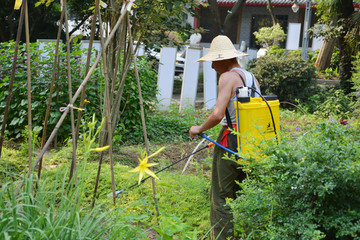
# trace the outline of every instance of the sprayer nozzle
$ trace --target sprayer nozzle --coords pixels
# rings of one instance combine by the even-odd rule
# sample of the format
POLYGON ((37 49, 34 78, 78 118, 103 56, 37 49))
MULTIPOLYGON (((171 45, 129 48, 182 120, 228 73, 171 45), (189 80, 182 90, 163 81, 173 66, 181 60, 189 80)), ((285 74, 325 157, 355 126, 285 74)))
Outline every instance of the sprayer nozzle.
MULTIPOLYGON (((115 191, 115 197, 124 192, 124 190, 118 190, 120 191, 115 191)), ((111 193, 106 196, 110 198, 113 197, 113 193, 111 193)))
POLYGON ((208 145, 209 148, 213 147, 215 144, 215 143, 210 142, 208 145))

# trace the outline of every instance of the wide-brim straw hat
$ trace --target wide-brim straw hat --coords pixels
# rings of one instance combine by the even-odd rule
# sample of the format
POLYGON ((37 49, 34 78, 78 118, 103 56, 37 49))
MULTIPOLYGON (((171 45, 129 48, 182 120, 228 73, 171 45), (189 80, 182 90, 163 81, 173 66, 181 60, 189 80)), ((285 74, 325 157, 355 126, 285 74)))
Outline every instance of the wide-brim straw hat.
POLYGON ((227 36, 223 35, 219 35, 212 40, 209 51, 206 55, 197 60, 197 62, 214 61, 218 61, 223 60, 230 59, 243 56, 248 56, 249 54, 237 51, 234 46, 230 39, 227 36))

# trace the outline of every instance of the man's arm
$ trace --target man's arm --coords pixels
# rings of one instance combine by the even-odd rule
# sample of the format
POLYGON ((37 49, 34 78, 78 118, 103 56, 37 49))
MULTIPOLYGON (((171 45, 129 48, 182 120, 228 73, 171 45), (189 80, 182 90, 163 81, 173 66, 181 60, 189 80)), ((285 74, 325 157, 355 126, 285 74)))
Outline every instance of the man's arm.
POLYGON ((193 138, 197 138, 196 135, 201 133, 215 126, 220 123, 224 116, 227 105, 231 97, 232 93, 231 75, 228 74, 230 73, 225 73, 220 76, 219 83, 218 97, 216 102, 216 106, 214 110, 209 116, 204 123, 203 123, 199 126, 192 126, 189 131, 189 135, 193 138))

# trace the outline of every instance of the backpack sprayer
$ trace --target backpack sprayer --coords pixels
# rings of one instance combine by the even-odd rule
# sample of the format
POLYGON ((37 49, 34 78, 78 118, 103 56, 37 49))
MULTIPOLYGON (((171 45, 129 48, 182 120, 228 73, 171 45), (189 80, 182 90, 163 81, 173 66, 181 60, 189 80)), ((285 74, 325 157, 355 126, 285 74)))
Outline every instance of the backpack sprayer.
MULTIPOLYGON (((224 149, 230 153, 236 156, 236 157, 240 163, 244 158, 239 155, 252 155, 254 156, 259 154, 256 145, 259 145, 262 140, 266 140, 274 138, 278 141, 277 129, 280 129, 279 105, 280 105, 279 101, 276 95, 271 95, 263 96, 254 87, 241 87, 236 88, 236 101, 234 102, 234 106, 236 113, 236 127, 235 131, 237 132, 237 153, 219 144, 202 134, 201 136, 211 142, 224 149), (257 93, 261 97, 249 97, 249 89, 257 93)), ((228 116, 226 121, 230 121, 230 116, 228 116)), ((230 123, 229 128, 232 128, 230 123)))

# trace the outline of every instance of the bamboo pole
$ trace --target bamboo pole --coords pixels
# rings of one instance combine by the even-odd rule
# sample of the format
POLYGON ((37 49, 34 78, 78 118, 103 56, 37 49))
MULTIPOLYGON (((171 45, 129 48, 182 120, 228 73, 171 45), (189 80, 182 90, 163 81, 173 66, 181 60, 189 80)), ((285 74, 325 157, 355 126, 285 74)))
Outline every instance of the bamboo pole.
MULTIPOLYGON (((60 40, 61 32, 64 16, 65 11, 62 11, 60 19, 60 22, 57 35, 57 39, 55 49, 53 63, 52 77, 50 85, 50 90, 49 95, 46 112, 45 115, 44 124, 42 133, 41 148, 42 149, 43 149, 46 142, 46 138, 47 128, 49 118, 53 92, 56 75, 56 68, 58 63, 59 49, 60 40)), ((41 176, 42 164, 42 156, 39 161, 38 174, 38 175, 39 180, 41 176)))
POLYGON ((27 92, 28 112, 28 144, 29 148, 28 152, 29 156, 29 170, 32 171, 32 154, 33 150, 32 141, 32 123, 31 94, 31 67, 30 60, 31 62, 30 49, 30 42, 29 29, 28 8, 28 4, 27 0, 24 0, 25 10, 25 24, 26 42, 27 62, 27 92))
MULTIPOLYGON (((73 103, 77 98, 80 94, 82 90, 92 74, 100 60, 102 52, 97 57, 93 65, 87 74, 77 90, 74 95, 71 101, 64 111, 58 122, 52 132, 38 156, 33 165, 33 167, 37 165, 52 141, 65 118, 68 113, 69 109, 69 106, 73 104, 73 103)), ((105 49, 106 48, 113 37, 124 17, 126 12, 123 12, 120 16, 113 29, 110 33, 104 45, 105 49)), ((25 180, 21 181, 17 189, 16 193, 21 189, 24 184, 24 181, 25 180)), ((26 175, 25 174, 25 178, 29 176, 31 172, 28 171, 26 175)), ((128 3, 128 6, 131 7, 132 3, 128 3)), ((103 48, 101 52, 105 50, 103 48)))
POLYGON ((7 100, 4 113, 3 121, 1 130, 0 143, 0 159, 1 157, 2 149, 5 132, 6 124, 7 121, 9 108, 12 95, 12 91, 15 75, 16 66, 18 53, 19 45, 22 29, 25 12, 25 8, 22 4, 20 15, 18 28, 15 46, 14 57, 12 65, 12 69, 7 98, 7 100))
MULTIPOLYGON (((133 46, 133 42, 132 38, 131 29, 129 28, 128 32, 130 45, 130 49, 132 56, 134 65, 134 69, 137 82, 138 91, 140 104, 141 116, 143 131, 144 138, 146 149, 147 154, 149 155, 149 141, 147 135, 145 117, 144 111, 142 94, 141 87, 138 70, 137 65, 136 58, 133 46)), ((156 196, 156 185, 155 180, 156 179, 152 178, 152 183, 153 197, 155 205, 156 212, 157 214, 157 218, 159 217, 159 213, 158 204, 156 196)), ((129 25, 130 23, 129 14, 127 14, 127 18, 129 25)))
MULTIPOLYGON (((89 43, 87 57, 85 69, 85 74, 87 74, 89 70, 91 59, 92 50, 93 42, 95 34, 96 24, 96 14, 94 14, 93 17, 91 26, 91 30, 89 43)), ((78 141, 80 126, 82 114, 82 111, 79 111, 78 114, 76 125, 76 143, 77 145, 78 141)), ((82 91, 81 96, 79 108, 81 108, 82 109, 84 105, 85 96, 87 84, 86 83, 82 91)))
MULTIPOLYGON (((99 5, 98 1, 96 7, 97 8, 98 16, 99 20, 101 45, 103 50, 102 52, 103 62, 104 73, 105 79, 104 78, 105 84, 105 104, 106 110, 107 132, 107 136, 109 148, 109 155, 111 174, 112 185, 113 195, 113 200, 115 206, 116 204, 115 186, 114 173, 113 163, 112 152, 112 140, 111 121, 111 117, 110 113, 111 107, 110 101, 109 84, 110 80, 109 79, 108 71, 107 67, 106 54, 103 34, 104 32, 102 28, 102 23, 99 6, 99 5)), ((105 141, 104 144, 105 146, 105 141)))
MULTIPOLYGON (((72 106, 74 102, 72 102, 72 87, 71 71, 70 54, 70 42, 68 26, 67 7, 67 5, 66 0, 63 0, 65 16, 65 26, 66 32, 67 52, 67 63, 68 83, 68 88, 69 102, 71 102, 71 106, 72 106)), ((71 124, 72 136, 72 150, 73 148, 71 166, 69 176, 69 183, 71 182, 74 172, 76 172, 77 167, 76 160, 76 139, 74 117, 74 111, 72 107, 70 109, 71 124)), ((77 183, 77 178, 75 175, 75 183, 77 183)))

